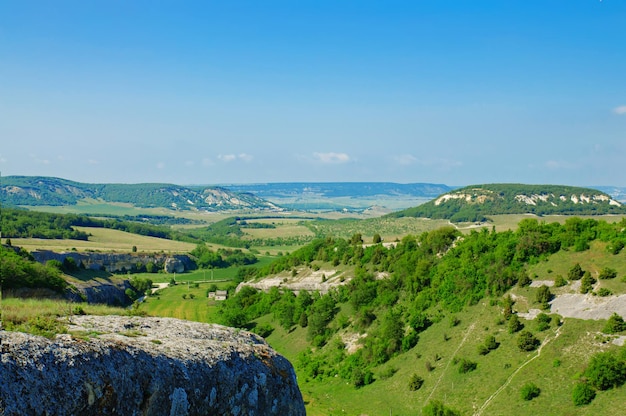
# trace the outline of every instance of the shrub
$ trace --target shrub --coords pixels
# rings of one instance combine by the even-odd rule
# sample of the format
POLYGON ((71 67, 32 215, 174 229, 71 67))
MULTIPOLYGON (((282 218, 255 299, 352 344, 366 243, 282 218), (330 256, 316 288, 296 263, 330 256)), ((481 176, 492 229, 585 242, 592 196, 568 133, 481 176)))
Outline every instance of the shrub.
POLYGON ((605 390, 621 386, 626 380, 626 362, 621 360, 614 354, 610 352, 601 352, 593 356, 584 374, 587 378, 589 384, 593 387, 599 390, 605 390))
POLYGON ((512 334, 519 331, 524 328, 524 325, 521 323, 517 314, 512 314, 509 320, 508 331, 511 335, 512 334))
POLYGON ((566 279, 561 275, 557 275, 554 281, 554 285, 557 287, 561 287, 567 285, 568 283, 566 279))
POLYGON ((568 275, 569 280, 580 280, 583 276, 585 272, 584 271, 581 267, 579 263, 577 263, 569 270, 568 275))
POLYGON ((585 294, 591 292, 593 288, 593 284, 596 283, 596 279, 594 279, 589 271, 586 271, 581 281, 580 292, 581 294, 585 294))
POLYGON ((480 344, 477 348, 478 353, 481 355, 485 355, 489 353, 490 352, 489 348, 485 345, 484 344, 480 344))
POLYGON ((603 330, 604 333, 612 334, 620 332, 626 330, 626 324, 621 316, 617 313, 613 313, 611 317, 608 320, 603 330))
POLYGON ((489 335, 491 336, 488 336, 485 342, 485 346, 490 350, 494 350, 498 348, 499 344, 493 335, 489 335))
POLYGON ((518 281, 518 287, 522 288, 530 285, 532 281, 526 273, 521 273, 520 277, 518 281))
POLYGON ((521 398, 524 400, 529 401, 536 397, 540 396, 540 390, 534 383, 530 382, 524 385, 521 390, 521 398))
POLYGON ((352 373, 351 380, 352 384, 356 387, 360 387, 371 384, 374 380, 372 372, 368 369, 355 368, 352 373))
POLYGON ((252 332, 253 332, 260 336, 264 338, 268 337, 274 331, 274 327, 267 323, 262 323, 264 324, 260 324, 253 328, 252 332))
POLYGON ((553 296, 548 286, 544 285, 540 286, 542 287, 539 287, 536 293, 536 302, 541 304, 543 309, 548 309, 549 307, 549 303, 553 296))
POLYGON ((597 290, 596 294, 601 297, 606 297, 612 295, 613 292, 609 289, 604 287, 597 290))
POLYGON ((125 290, 125 293, 127 297, 134 301, 134 299, 135 301, 138 297, 137 293, 133 290, 129 288, 125 290))
POLYGON ((615 278, 617 275, 617 271, 614 269, 608 267, 604 267, 600 272, 598 277, 600 280, 611 279, 615 278))
POLYGON ((464 374, 473 371, 477 368, 477 363, 466 359, 461 359, 459 362, 459 373, 464 374))
POLYGON ((576 406, 586 405, 592 402, 596 395, 595 390, 586 383, 581 382, 581 383, 576 384, 574 388, 572 393, 572 397, 573 401, 576 406))
POLYGON ((422 416, 460 416, 461 414, 457 411, 450 408, 446 406, 441 402, 436 400, 431 400, 422 410, 422 416))
POLYGON ((398 370, 398 368, 391 366, 387 366, 389 367, 384 368, 379 375, 380 379, 385 380, 391 378, 398 370))
POLYGON ((521 331, 518 337, 517 343, 518 347, 521 351, 525 351, 527 352, 535 350, 540 344, 540 342, 531 332, 527 331, 521 331))
POLYGON ((409 390, 414 391, 415 391, 419 390, 422 386, 424 382, 424 379, 418 375, 414 374, 410 377, 408 387, 409 385, 409 390))
POLYGON ((543 331, 549 328, 551 320, 550 316, 544 313, 539 313, 536 318, 537 324, 537 330, 539 331, 543 331))

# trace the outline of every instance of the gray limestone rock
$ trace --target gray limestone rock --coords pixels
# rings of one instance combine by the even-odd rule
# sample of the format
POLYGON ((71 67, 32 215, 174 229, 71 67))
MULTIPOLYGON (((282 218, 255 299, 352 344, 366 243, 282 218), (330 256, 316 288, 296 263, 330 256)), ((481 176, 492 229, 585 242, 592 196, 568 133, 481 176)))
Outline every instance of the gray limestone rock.
POLYGON ((305 408, 292 365, 254 334, 222 326, 165 318, 110 316, 73 316, 69 325, 70 334, 59 335, 53 340, 17 332, 0 332, 2 347, 0 359, 0 415, 109 415, 305 415, 305 408))

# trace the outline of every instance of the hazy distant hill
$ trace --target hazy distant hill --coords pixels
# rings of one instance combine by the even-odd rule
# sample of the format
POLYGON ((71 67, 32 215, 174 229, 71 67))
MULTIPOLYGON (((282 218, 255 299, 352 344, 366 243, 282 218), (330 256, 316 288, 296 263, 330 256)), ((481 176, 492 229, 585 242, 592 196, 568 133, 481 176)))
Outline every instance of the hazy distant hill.
POLYGON ((290 209, 317 210, 339 210, 343 209, 360 210, 376 206, 384 207, 392 211, 418 205, 454 188, 443 184, 417 183, 404 184, 387 182, 294 182, 292 183, 270 183, 222 185, 227 189, 238 192, 248 192, 290 209))
POLYGON ((434 197, 453 188, 443 184, 416 183, 404 184, 385 182, 294 182, 292 183, 275 183, 251 184, 223 185, 228 189, 239 192, 249 192, 264 198, 273 197, 287 197, 311 195, 323 196, 331 198, 335 197, 370 197, 380 195, 389 195, 423 197, 434 197))
POLYGON ((538 215, 547 215, 551 214, 574 215, 626 214, 626 208, 620 203, 607 194, 595 189, 554 185, 492 184, 470 186, 448 192, 427 203, 392 214, 397 217, 423 217, 437 219, 448 219, 459 222, 466 221, 482 221, 489 215, 530 213, 538 215))
POLYGON ((0 196, 3 204, 17 206, 51 206, 74 205, 80 200, 94 199, 106 202, 128 203, 140 207, 160 207, 185 210, 192 209, 220 210, 235 209, 254 209, 273 210, 280 209, 275 205, 249 193, 235 192, 219 187, 188 187, 170 184, 157 184, 153 183, 139 184, 89 184, 76 182, 58 178, 45 177, 9 176, 3 178, 0 190, 0 196))

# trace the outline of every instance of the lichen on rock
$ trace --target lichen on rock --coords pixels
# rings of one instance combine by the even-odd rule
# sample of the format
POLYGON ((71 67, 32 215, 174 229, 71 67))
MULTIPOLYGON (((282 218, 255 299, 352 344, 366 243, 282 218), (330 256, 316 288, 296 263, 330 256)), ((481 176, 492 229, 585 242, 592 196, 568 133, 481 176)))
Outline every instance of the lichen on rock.
POLYGON ((197 323, 169 318, 74 316, 68 326, 70 333, 99 334, 93 337, 61 335, 52 340, 28 334, 9 332, 1 332, 3 348, 0 360, 0 414, 9 415, 49 414, 60 415, 94 414, 160 415, 305 415, 304 405, 291 364, 267 345, 264 340, 251 333, 217 325, 197 323))

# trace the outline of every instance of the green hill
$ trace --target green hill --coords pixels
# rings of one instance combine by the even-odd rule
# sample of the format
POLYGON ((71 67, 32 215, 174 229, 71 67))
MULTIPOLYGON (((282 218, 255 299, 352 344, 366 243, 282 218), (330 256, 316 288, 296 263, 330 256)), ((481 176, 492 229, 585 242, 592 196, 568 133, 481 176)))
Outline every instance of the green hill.
POLYGON ((147 183, 143 184, 89 184, 76 182, 58 178, 45 177, 9 176, 2 178, 2 185, 0 189, 0 199, 4 205, 15 206, 61 206, 74 205, 83 200, 98 200, 111 203, 125 203, 144 208, 164 208, 178 210, 189 210, 194 209, 215 211, 237 209, 279 210, 276 205, 248 193, 240 193, 231 191, 218 187, 188 187, 170 184, 147 183))
POLYGON ((485 221, 489 215, 514 214, 557 215, 585 215, 626 214, 626 208, 620 203, 611 198, 608 194, 594 189, 568 186, 552 185, 498 184, 486 184, 469 186, 445 193, 427 203, 395 213, 388 214, 392 217, 419 217, 435 219, 448 219, 454 222, 464 222, 485 221))
POLYGON ((626 315, 622 307, 626 286, 624 221, 615 223, 572 217, 563 224, 524 219, 516 231, 496 232, 484 229, 461 236, 452 226, 405 238, 396 244, 363 245, 358 235, 348 240, 330 237, 318 240, 249 274, 256 278, 231 292, 213 314, 223 324, 251 329, 267 337, 269 343, 294 363, 310 415, 360 414, 428 414, 428 406, 446 406, 463 414, 521 414, 622 415, 616 404, 626 400, 626 349, 615 344, 625 341, 626 326, 618 324, 615 330, 606 328, 612 311, 626 315), (588 389, 597 397, 588 406, 573 401, 578 389, 588 389), (580 264, 583 276, 572 272, 580 264), (297 296, 292 290, 300 284, 297 296))

